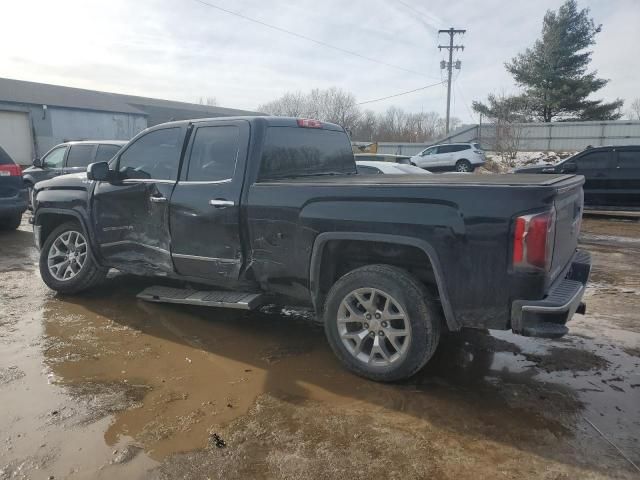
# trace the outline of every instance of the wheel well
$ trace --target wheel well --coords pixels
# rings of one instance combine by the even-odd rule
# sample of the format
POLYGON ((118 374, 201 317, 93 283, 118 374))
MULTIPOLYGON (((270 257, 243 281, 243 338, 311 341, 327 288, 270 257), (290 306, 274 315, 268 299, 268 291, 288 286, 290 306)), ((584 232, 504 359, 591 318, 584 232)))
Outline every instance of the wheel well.
POLYGON ((470 163, 470 161, 469 160, 465 158, 461 158, 456 161, 456 164, 461 162, 465 162, 470 163))
POLYGON ((72 221, 82 226, 78 219, 74 215, 58 213, 45 213, 38 216, 37 224, 41 226, 40 237, 40 242, 43 243, 53 230, 64 223, 72 221))
POLYGON ((438 296, 437 282, 431 261, 427 254, 421 249, 415 246, 383 242, 356 240, 330 240, 323 247, 320 265, 316 299, 316 307, 318 311, 322 310, 326 296, 334 283, 341 277, 350 271, 366 265, 377 264, 383 264, 395 266, 406 270, 418 278, 430 291, 434 296, 438 296))

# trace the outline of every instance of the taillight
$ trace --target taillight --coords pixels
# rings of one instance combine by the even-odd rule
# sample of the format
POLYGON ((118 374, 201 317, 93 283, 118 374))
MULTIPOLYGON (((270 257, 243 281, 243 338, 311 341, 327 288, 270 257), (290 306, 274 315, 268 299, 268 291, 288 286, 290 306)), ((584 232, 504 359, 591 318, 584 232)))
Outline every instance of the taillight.
POLYGON ((0 176, 22 176, 22 171, 20 166, 15 164, 10 163, 12 164, 0 164, 0 176))
POLYGON ((519 216, 515 220, 515 225, 513 237, 513 253, 512 258, 514 268, 524 270, 538 270, 549 271, 551 266, 555 233, 556 214, 555 208, 550 211, 544 213, 519 216))
POLYGON ((297 123, 299 127, 308 128, 322 128, 322 124, 323 123, 318 120, 312 119, 297 119, 297 123))

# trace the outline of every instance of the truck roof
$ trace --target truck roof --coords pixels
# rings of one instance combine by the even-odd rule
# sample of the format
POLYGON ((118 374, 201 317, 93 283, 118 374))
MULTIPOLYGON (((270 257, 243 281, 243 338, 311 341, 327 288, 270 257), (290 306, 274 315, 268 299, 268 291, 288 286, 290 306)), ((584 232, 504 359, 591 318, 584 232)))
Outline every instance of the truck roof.
MULTIPOLYGON (((194 124, 209 122, 214 122, 218 121, 222 122, 238 120, 243 120, 252 123, 260 123, 264 126, 285 127, 300 127, 298 124, 298 120, 308 120, 304 118, 257 115, 255 116, 234 116, 222 117, 200 118, 196 119, 175 121, 162 124, 151 127, 152 129, 160 126, 194 124)), ((344 131, 344 129, 339 125, 328 122, 321 122, 322 126, 320 128, 327 130, 344 131)))

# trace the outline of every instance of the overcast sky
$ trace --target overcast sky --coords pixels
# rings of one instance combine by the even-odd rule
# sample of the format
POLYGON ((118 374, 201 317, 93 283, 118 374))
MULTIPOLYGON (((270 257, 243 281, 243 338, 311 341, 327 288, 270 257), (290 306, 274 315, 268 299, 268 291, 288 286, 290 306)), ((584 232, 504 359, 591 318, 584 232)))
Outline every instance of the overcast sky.
MULTIPOLYGON (((62 85, 193 102, 202 97, 215 96, 220 106, 251 109, 286 92, 336 86, 354 93, 358 101, 365 101, 428 85, 443 79, 439 64, 444 55, 436 47, 448 39, 443 34, 439 40, 437 29, 453 27, 467 29, 467 34, 455 39, 466 47, 457 57, 462 61, 462 69, 455 73, 453 114, 466 122, 475 120, 470 109, 471 100, 485 98, 488 93, 515 90, 512 80, 502 64, 531 44, 539 36, 544 12, 562 5, 560 0, 363 0, 347 2, 336 0, 213 0, 209 3, 400 68, 392 68, 282 33, 190 0, 23 0, 2 5, 0 76, 62 85)), ((594 49, 592 67, 612 82, 597 95, 609 100, 621 97, 627 101, 640 96, 640 61, 636 50, 640 44, 640 0, 579 0, 580 7, 589 7, 596 22, 604 24, 594 49)), ((419 92, 366 105, 379 112, 394 104, 412 112, 445 110, 446 86, 440 85, 419 92)))

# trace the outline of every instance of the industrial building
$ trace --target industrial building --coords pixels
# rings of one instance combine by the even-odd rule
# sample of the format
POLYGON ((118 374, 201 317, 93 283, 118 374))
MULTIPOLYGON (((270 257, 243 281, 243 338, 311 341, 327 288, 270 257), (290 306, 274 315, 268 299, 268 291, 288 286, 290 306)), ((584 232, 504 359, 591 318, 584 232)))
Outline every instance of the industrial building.
POLYGON ((20 165, 29 165, 36 156, 41 156, 58 143, 74 140, 94 140, 107 139, 128 140, 147 127, 173 120, 241 115, 256 115, 257 112, 126 95, 9 79, 0 77, 0 144, 20 165))

